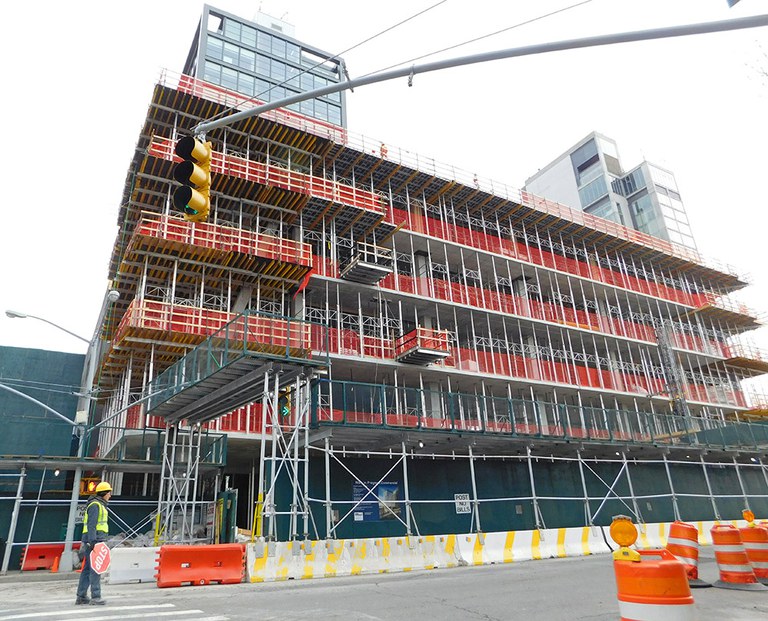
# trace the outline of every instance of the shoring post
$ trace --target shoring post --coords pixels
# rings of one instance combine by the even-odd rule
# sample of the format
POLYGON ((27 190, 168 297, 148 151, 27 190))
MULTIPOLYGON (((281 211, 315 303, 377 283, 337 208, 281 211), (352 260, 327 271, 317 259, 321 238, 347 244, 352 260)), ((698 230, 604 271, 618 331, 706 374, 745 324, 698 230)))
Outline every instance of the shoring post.
POLYGON ((325 477, 325 492, 326 524, 326 539, 331 540, 332 507, 331 496, 330 465, 330 453, 331 449, 329 443, 329 439, 327 436, 324 440, 325 477))
POLYGON ((644 520, 640 511, 634 491, 628 463, 625 451, 622 451, 622 458, 624 465, 625 470, 629 489, 632 500, 633 506, 638 523, 642 523, 644 528, 644 520))
POLYGON ((271 448, 270 469, 270 484, 266 500, 268 522, 267 526, 268 538, 271 542, 276 540, 276 516, 275 493, 278 472, 276 467, 279 429, 280 422, 278 417, 279 397, 279 370, 275 375, 274 384, 269 397, 269 415, 271 423, 271 438, 272 444, 271 448))
POLYGON ((591 527, 593 524, 593 520, 590 508, 588 491, 586 485, 585 477, 583 467, 583 460, 581 454, 581 450, 577 450, 577 457, 584 498, 585 523, 591 527))
POLYGON ((0 574, 4 575, 7 574, 11 554, 13 546, 16 528, 18 520, 23 492, 24 482, 26 475, 26 467, 22 466, 19 476, 18 486, 11 517, 6 545, 3 557, 2 566, 0 570, 0 574))
POLYGON ((404 489, 406 536, 410 538, 411 534, 411 505, 409 491, 409 484, 407 462, 407 452, 404 440, 401 444, 403 455, 403 471, 404 489))
POLYGON ((735 470, 742 494, 744 501, 744 509, 750 509, 748 497, 745 488, 743 480, 741 476, 739 465, 737 461, 734 455, 733 460, 735 470))
POLYGON ((480 536, 482 532, 480 518, 480 506, 477 491, 476 479, 474 465, 474 456, 471 445, 468 447, 469 463, 470 467, 471 481, 473 497, 473 510, 476 531, 480 536))
POLYGON ((709 495, 713 509, 714 516, 717 521, 721 519, 719 512, 712 490, 703 453, 700 456, 700 460, 709 495))
POLYGON ((526 446, 527 461, 529 473, 529 477, 531 485, 532 501, 534 510, 535 526, 537 530, 541 530, 544 526, 543 521, 541 518, 541 514, 536 493, 534 474, 532 464, 532 457, 530 445, 526 446))
POLYGON ((260 452, 259 465, 259 474, 256 509, 254 517, 255 525, 254 532, 254 536, 263 539, 263 521, 264 499, 264 485, 266 472, 266 443, 265 438, 266 434, 268 405, 271 372, 273 371, 269 370, 265 373, 264 386, 264 391, 262 395, 261 430, 260 452))
POLYGON ((303 398, 301 401, 304 420, 304 445, 303 449, 304 455, 304 480, 303 485, 304 489, 303 494, 304 498, 303 519, 303 535, 305 540, 309 538, 309 514, 310 510, 309 499, 309 470, 310 466, 309 461, 309 425, 311 413, 311 384, 308 378, 304 385, 303 392, 303 398))
POLYGON ((680 513, 676 494, 674 488, 666 452, 665 451, 662 455, 666 472, 671 494, 672 501, 675 520, 679 521, 682 519, 680 513))

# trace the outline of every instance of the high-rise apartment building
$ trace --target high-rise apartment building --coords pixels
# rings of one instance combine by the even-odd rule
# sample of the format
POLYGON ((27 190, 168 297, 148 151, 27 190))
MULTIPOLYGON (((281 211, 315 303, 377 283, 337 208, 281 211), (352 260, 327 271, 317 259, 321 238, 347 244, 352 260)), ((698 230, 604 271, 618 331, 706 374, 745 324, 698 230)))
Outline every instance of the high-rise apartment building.
POLYGON ((187 540, 199 532, 198 501, 209 501, 226 476, 241 494, 238 524, 272 540, 504 530, 603 523, 632 506, 637 521, 739 517, 744 501, 732 491, 741 488, 757 514, 768 512, 764 457, 768 426, 747 421, 765 413, 742 391, 741 380, 768 372, 768 359, 741 338, 760 322, 729 296, 748 284, 736 271, 712 265, 681 246, 618 223, 640 199, 638 189, 675 191, 672 183, 644 165, 626 175, 597 135, 559 163, 581 177, 586 213, 564 193, 557 203, 381 144, 343 129, 343 107, 335 117, 307 107, 269 112, 207 133, 213 147, 211 207, 207 222, 188 222, 172 207, 174 142, 203 120, 252 106, 248 99, 266 87, 241 88, 241 75, 267 81, 255 60, 225 82, 223 61, 233 71, 270 35, 270 84, 273 62, 285 65, 309 46, 283 47, 286 38, 207 6, 185 76, 165 73, 156 86, 125 185, 110 268, 111 283, 122 293, 102 329, 109 346, 99 376, 100 394, 108 395, 97 454, 128 462, 162 456, 162 475, 111 473, 118 494, 160 495, 161 534, 181 527, 187 540), (586 189, 599 177, 605 186, 590 199, 586 189), (612 199, 598 215, 592 213, 604 194, 612 199), (223 433, 226 437, 226 466, 221 469, 223 433), (687 499, 679 487, 698 492, 687 499))
POLYGON ((525 181, 525 189, 539 196, 626 226, 695 251, 696 247, 687 216, 673 173, 646 161, 627 171, 622 165, 616 141, 594 131, 525 181))

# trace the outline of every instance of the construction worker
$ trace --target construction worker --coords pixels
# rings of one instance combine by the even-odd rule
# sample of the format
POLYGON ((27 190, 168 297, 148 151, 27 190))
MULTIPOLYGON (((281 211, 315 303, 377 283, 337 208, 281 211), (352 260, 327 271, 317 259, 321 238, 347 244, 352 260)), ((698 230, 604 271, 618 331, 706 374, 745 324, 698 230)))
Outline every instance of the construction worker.
POLYGON ((83 520, 83 530, 80 554, 83 564, 77 590, 76 605, 104 605, 105 601, 101 597, 100 575, 91 568, 90 554, 96 543, 106 541, 108 534, 108 512, 107 505, 112 495, 112 487, 108 482, 102 481, 96 487, 94 493, 88 499, 83 520), (90 586, 91 598, 88 598, 88 590, 90 586))

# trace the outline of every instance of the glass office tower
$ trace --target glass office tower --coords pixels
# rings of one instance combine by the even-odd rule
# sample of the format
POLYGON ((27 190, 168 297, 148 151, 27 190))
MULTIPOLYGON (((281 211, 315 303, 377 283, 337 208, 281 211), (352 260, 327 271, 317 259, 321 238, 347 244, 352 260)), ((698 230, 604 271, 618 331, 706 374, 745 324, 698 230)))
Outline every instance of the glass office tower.
MULTIPOLYGON (((263 13, 258 13, 253 21, 232 15, 209 5, 205 5, 199 26, 183 70, 185 74, 265 102, 277 100, 299 93, 316 89, 342 81, 344 72, 343 60, 293 38, 293 26, 263 13)), ((287 106, 290 110, 346 128, 345 98, 343 91, 287 106)))

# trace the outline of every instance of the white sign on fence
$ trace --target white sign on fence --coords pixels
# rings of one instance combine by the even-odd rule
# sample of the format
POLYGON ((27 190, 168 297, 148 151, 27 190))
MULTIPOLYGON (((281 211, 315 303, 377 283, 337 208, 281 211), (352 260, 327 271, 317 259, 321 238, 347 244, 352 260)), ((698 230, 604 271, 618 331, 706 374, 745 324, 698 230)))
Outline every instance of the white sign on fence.
POLYGON ((464 493, 464 494, 454 494, 455 502, 455 509, 457 514, 471 513, 471 506, 470 501, 469 494, 464 493))

